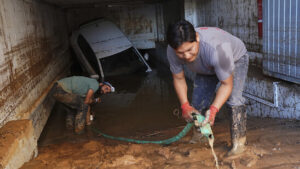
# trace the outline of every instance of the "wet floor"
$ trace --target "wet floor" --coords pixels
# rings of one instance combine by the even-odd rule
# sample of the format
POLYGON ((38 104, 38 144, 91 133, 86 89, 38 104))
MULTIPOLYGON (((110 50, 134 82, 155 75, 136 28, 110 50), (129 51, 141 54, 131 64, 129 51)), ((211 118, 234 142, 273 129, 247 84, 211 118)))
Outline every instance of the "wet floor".
POLYGON ((72 131, 68 131, 64 126, 65 114, 61 108, 61 104, 57 103, 47 123, 39 140, 39 144, 40 146, 67 141, 82 140, 85 138, 94 138, 98 136, 89 128, 96 128, 107 134, 118 136, 134 138, 147 138, 147 134, 151 140, 157 138, 161 139, 162 135, 154 133, 157 131, 184 126, 186 122, 180 118, 177 111, 180 106, 172 84, 171 74, 167 71, 161 70, 154 70, 149 73, 140 73, 132 75, 125 75, 112 78, 108 80, 113 84, 116 89, 115 93, 100 96, 102 102, 92 106, 92 112, 94 112, 95 116, 92 126, 86 128, 85 133, 81 135, 75 135, 72 131))
MULTIPOLYGON (((84 169, 88 168, 93 169, 113 169, 117 168, 128 169, 154 169, 158 168, 171 169, 177 169, 188 168, 192 169, 205 168, 215 168, 215 162, 207 141, 203 139, 199 142, 195 144, 189 143, 193 133, 191 132, 179 141, 167 146, 148 144, 135 144, 110 140, 93 133, 90 127, 86 128, 85 133, 80 135, 76 135, 71 131, 66 130, 64 126, 64 113, 58 103, 54 108, 45 128, 39 140, 39 156, 24 165, 22 169, 42 168, 46 169, 57 168, 84 169)), ((109 80, 115 85, 118 92, 102 96, 102 103, 92 106, 96 116, 92 126, 107 134, 131 138, 147 140, 160 140, 168 138, 175 135, 182 130, 185 125, 184 121, 173 114, 173 110, 180 107, 172 85, 171 75, 166 71, 155 70, 149 74, 137 74, 133 76, 126 76, 118 77, 109 80)), ((220 112, 217 116, 217 119, 213 130, 215 138, 214 148, 219 161, 220 169, 268 168, 283 169, 300 169, 300 122, 296 121, 279 119, 263 119, 250 117, 248 120, 247 131, 247 150, 239 156, 229 158, 225 156, 231 146, 228 120, 225 117, 224 112, 220 112)))
MULTIPOLYGON (((190 144, 191 131, 186 137, 168 146, 149 144, 133 144, 122 142, 109 140, 101 137, 85 139, 80 141, 72 141, 65 141, 58 143, 39 147, 39 156, 24 165, 22 169, 44 168, 45 169, 59 168, 74 169, 121 169, 155 169, 159 168, 168 169, 178 169, 187 168, 192 169, 207 168, 216 169, 214 159, 208 144, 205 140, 195 144, 190 144)), ((247 136, 248 142, 246 151, 241 155, 230 158, 225 156, 230 148, 230 138, 228 121, 217 121, 213 128, 215 139, 214 148, 219 161, 219 165, 221 169, 245 169, 249 168, 256 169, 300 169, 300 132, 299 134, 300 125, 300 121, 293 121, 274 119, 269 119, 249 118, 247 136)), ((163 136, 174 134, 183 128, 171 128, 166 130, 159 130, 163 136)))

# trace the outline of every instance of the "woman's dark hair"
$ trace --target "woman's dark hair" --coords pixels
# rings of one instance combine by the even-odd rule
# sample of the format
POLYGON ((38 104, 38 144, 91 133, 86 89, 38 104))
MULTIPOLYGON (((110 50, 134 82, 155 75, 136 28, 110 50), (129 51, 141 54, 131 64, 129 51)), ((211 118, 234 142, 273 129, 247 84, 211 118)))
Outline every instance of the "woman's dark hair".
POLYGON ((192 24, 189 22, 185 20, 181 20, 177 22, 176 23, 169 26, 167 32, 167 39, 168 43, 172 48, 176 49, 180 46, 185 42, 192 42, 196 41, 196 33, 194 28, 192 24))

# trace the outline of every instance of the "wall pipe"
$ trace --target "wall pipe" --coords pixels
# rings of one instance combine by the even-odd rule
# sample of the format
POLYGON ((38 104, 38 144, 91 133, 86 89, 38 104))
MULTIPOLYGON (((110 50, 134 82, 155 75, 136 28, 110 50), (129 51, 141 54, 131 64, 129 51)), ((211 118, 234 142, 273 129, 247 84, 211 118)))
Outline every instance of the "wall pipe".
POLYGON ((263 19, 262 21, 263 14, 262 9, 263 11, 262 4, 262 0, 257 0, 257 4, 258 16, 258 37, 261 38, 263 37, 263 19))
POLYGON ((273 82, 273 93, 274 97, 273 99, 273 103, 269 101, 263 99, 259 97, 252 94, 251 94, 244 92, 243 91, 243 96, 244 96, 251 99, 261 103, 267 105, 271 107, 276 107, 280 106, 278 104, 278 86, 279 82, 273 82))

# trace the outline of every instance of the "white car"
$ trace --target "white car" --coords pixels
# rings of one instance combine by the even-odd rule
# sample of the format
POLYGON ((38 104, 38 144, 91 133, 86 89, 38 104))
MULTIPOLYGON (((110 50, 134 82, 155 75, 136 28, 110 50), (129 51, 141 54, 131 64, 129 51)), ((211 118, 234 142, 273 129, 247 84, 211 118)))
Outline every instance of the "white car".
POLYGON ((79 61, 82 68, 92 77, 97 78, 101 77, 101 80, 104 80, 104 77, 109 76, 118 75, 126 73, 130 73, 142 68, 144 71, 148 72, 152 71, 145 59, 129 40, 121 31, 116 25, 109 21, 104 19, 99 19, 86 24, 82 25, 78 30, 73 32, 71 38, 71 45, 79 61))

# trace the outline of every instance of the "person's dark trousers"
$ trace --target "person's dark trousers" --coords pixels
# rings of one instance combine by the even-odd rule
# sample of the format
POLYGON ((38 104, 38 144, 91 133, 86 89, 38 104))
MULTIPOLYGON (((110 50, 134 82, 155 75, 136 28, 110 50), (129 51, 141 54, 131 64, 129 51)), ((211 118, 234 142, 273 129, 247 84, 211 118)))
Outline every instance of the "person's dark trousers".
POLYGON ((247 114, 246 110, 245 99, 242 95, 244 88, 244 86, 248 72, 249 58, 248 54, 246 54, 240 58, 236 63, 235 61, 234 77, 234 81, 232 94, 227 102, 228 107, 229 106, 231 117, 230 123, 232 148, 231 149, 227 155, 230 156, 242 153, 245 149, 246 140, 247 120, 247 114))
MULTIPOLYGON (((77 133, 81 133, 83 130, 85 126, 86 114, 88 110, 88 105, 84 104, 84 97, 71 93, 66 92, 60 85, 56 83, 54 87, 55 87, 55 89, 53 95, 56 100, 64 104, 67 108, 66 107, 67 114, 67 118, 66 123, 71 123, 75 124, 75 132, 77 133), (72 113, 71 109, 75 109, 76 110, 76 114, 74 119, 74 116, 71 118, 76 120, 75 121, 74 123, 69 121, 69 119, 72 113)), ((67 126, 70 124, 66 124, 67 126)))
MULTIPOLYGON (((192 99, 192 106, 199 111, 203 115, 205 115, 205 112, 209 107, 214 99, 216 87, 219 81, 217 77, 214 75, 203 75, 197 74, 194 81, 194 85, 192 99)), ((193 128, 193 135, 191 141, 190 139, 190 143, 194 144, 202 141, 206 141, 206 139, 201 140, 203 139, 202 134, 198 132, 196 128, 193 128)))
POLYGON ((216 87, 219 81, 217 77, 214 75, 201 75, 199 74, 195 76, 193 92, 192 99, 192 106, 202 113, 204 115, 205 111, 208 109, 211 104, 213 100, 215 95, 216 87))
MULTIPOLYGON (((235 62, 235 66, 233 74, 234 79, 233 82, 233 89, 231 95, 226 103, 229 107, 231 119, 230 120, 231 132, 232 148, 228 155, 237 154, 244 151, 244 146, 246 142, 246 121, 247 117, 245 104, 245 100, 242 95, 244 88, 245 81, 247 76, 249 60, 248 54, 242 56, 239 60, 235 62)), ((192 101, 192 105, 199 111, 204 115, 205 111, 209 108, 215 96, 216 88, 219 81, 216 75, 203 75, 197 74, 194 81, 194 85, 192 101)))
POLYGON ((67 129, 72 130, 70 129, 74 129, 74 124, 76 112, 76 110, 72 109, 64 104, 62 104, 64 109, 66 112, 66 124, 65 124, 67 129))

